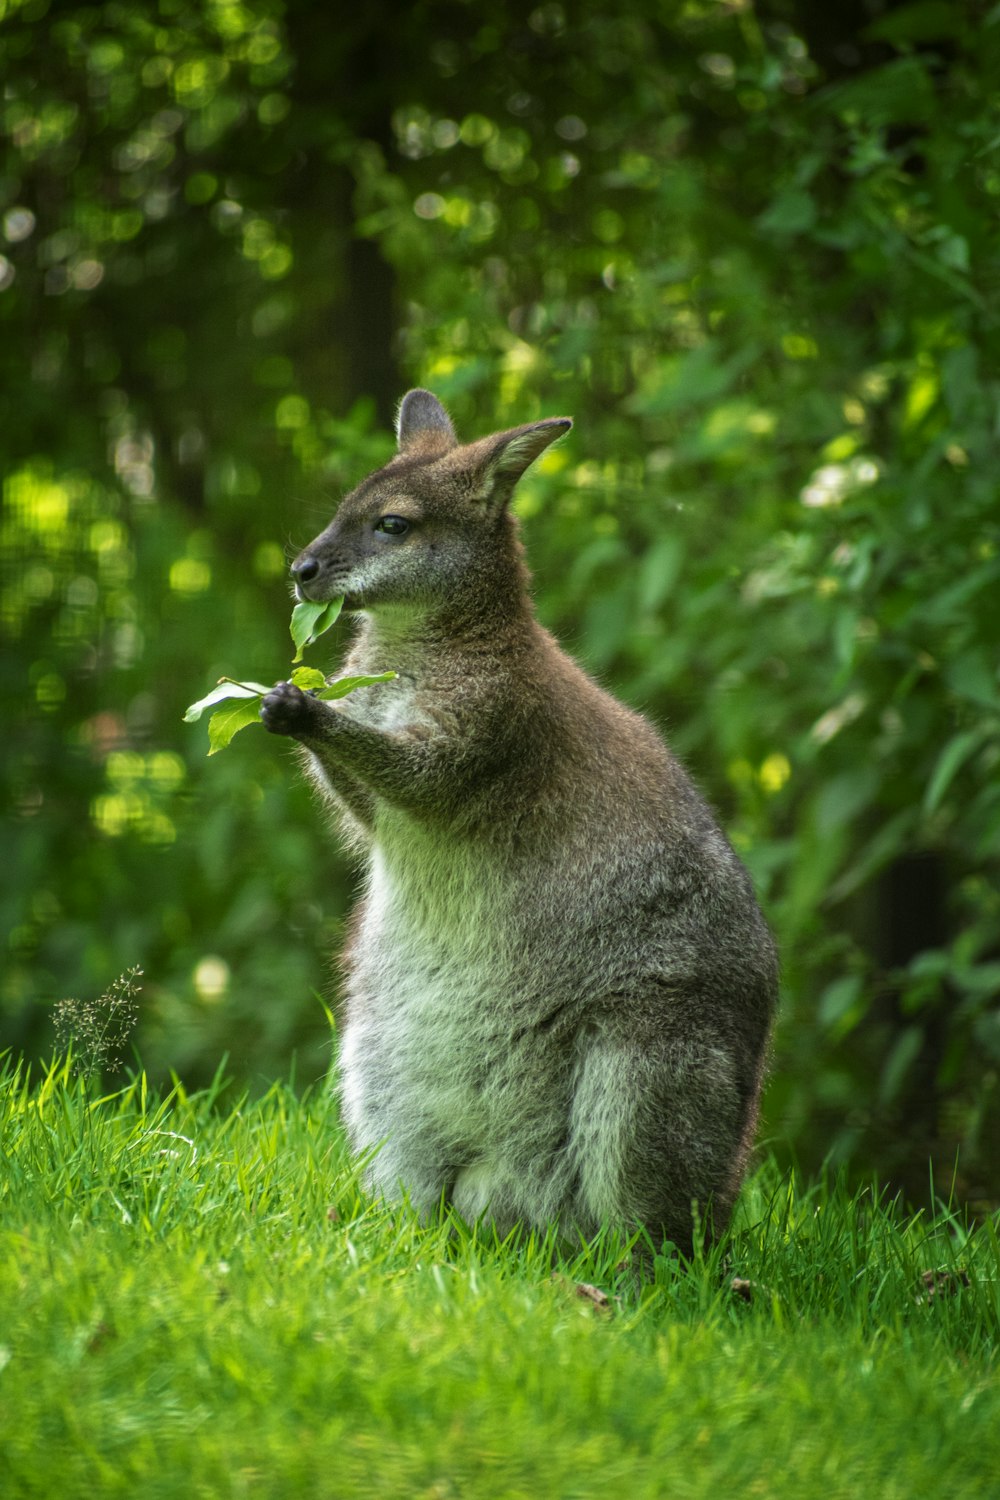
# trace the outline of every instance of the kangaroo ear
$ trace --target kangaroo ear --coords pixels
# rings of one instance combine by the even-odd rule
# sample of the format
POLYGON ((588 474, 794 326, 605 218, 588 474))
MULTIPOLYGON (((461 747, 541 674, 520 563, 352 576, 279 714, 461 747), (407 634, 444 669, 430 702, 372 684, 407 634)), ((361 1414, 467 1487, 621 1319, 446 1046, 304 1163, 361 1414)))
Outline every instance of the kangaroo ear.
POLYGON ((427 390, 413 389, 404 396, 399 407, 397 419, 398 450, 400 454, 440 454, 455 446, 457 439, 449 417, 439 400, 427 390))
POLYGON ((562 417, 547 419, 503 432, 474 445, 480 459, 476 475, 476 490, 479 498, 486 500, 492 508, 498 509, 507 504, 516 483, 527 469, 551 443, 566 433, 572 425, 571 419, 562 417))

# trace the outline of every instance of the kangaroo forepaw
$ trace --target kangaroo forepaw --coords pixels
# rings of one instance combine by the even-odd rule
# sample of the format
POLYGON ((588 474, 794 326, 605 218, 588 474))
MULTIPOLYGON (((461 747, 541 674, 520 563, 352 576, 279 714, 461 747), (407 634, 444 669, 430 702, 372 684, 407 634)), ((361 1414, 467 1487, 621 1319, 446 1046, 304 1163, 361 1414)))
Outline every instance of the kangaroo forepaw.
POLYGON ((322 707, 316 700, 291 683, 286 681, 278 684, 262 698, 260 709, 260 717, 266 728, 271 733, 301 738, 315 730, 317 718, 322 712, 322 707))

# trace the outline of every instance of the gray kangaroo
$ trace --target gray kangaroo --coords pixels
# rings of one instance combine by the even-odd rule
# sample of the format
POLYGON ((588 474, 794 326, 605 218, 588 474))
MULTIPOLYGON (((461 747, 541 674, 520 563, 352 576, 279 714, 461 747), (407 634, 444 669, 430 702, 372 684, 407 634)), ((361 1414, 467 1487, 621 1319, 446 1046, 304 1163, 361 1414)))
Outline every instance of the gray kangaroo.
POLYGON ((444 1198, 469 1221, 486 1213, 503 1233, 518 1223, 591 1237, 602 1226, 645 1227, 655 1243, 692 1248, 693 1208, 718 1231, 727 1223, 751 1147, 777 982, 776 953, 744 869, 687 775, 649 722, 608 695, 567 656, 534 616, 510 496, 527 467, 572 425, 569 418, 547 418, 460 446, 444 407, 428 391, 414 389, 400 403, 397 455, 344 498, 330 524, 291 564, 299 599, 343 598, 358 627, 344 670, 365 675, 395 669, 398 678, 330 704, 281 682, 262 701, 265 727, 300 742, 308 771, 365 859, 366 884, 345 956, 346 1006, 340 1049, 341 1107, 353 1149, 369 1154, 368 1186, 430 1213, 444 1198))

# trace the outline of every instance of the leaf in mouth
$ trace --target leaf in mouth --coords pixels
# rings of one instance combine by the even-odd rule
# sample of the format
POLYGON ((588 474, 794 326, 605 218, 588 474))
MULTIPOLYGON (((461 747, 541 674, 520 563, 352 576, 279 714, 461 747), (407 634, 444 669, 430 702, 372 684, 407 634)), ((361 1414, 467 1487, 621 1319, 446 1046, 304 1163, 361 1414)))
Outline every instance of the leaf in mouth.
POLYGON ((298 603, 293 609, 290 626, 290 632, 296 648, 296 653, 292 663, 301 661, 304 647, 312 643, 335 623, 342 609, 344 600, 342 596, 326 601, 313 602, 308 600, 298 603))

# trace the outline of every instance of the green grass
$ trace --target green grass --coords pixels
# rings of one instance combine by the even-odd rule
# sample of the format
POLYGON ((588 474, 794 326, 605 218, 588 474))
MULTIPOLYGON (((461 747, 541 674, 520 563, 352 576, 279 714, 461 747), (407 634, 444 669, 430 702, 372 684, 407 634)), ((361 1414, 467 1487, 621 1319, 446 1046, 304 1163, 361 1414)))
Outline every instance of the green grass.
POLYGON ((804 1190, 765 1164, 750 1183, 726 1244, 684 1268, 662 1259, 641 1288, 611 1242, 561 1260, 538 1238, 502 1245, 449 1219, 428 1227, 363 1199, 330 1103, 277 1085, 259 1102, 226 1103, 223 1089, 152 1099, 140 1078, 121 1094, 96 1101, 61 1068, 33 1083, 11 1070, 0 1083, 0 1495, 41 1496, 457 1497, 862 1496, 867 1500, 1000 1495, 1000 1262, 995 1224, 966 1231, 954 1215, 915 1219, 869 1192, 850 1194, 834 1182, 804 1190), (599 1285, 612 1299, 604 1311, 578 1292, 577 1282, 599 1285), (952 1278, 931 1298, 921 1276, 947 1270, 952 1278), (730 1288, 734 1275, 751 1282, 749 1302, 730 1288))

